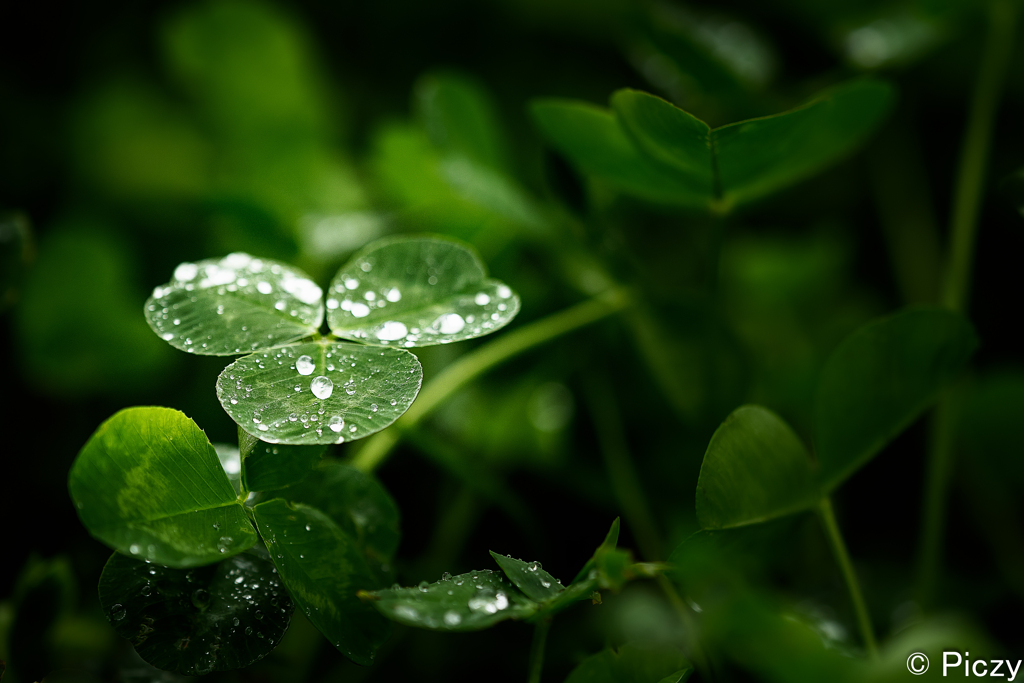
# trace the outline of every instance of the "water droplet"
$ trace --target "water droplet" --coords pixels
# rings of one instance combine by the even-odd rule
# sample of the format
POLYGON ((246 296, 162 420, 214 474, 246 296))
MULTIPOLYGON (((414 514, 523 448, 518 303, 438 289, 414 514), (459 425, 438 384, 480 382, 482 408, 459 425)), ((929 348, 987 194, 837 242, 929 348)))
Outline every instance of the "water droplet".
POLYGON ((296 361, 295 365, 297 372, 301 375, 307 376, 313 373, 316 367, 311 357, 307 355, 301 355, 296 361))
POLYGON ((504 285, 500 285, 497 289, 497 295, 503 299, 511 298, 512 292, 510 288, 504 285))
POLYGON ((178 265, 174 272, 174 278, 179 281, 186 282, 193 280, 198 273, 198 266, 193 263, 183 263, 178 265))
POLYGON ((136 555, 140 553, 141 549, 139 545, 135 544, 131 544, 129 548, 130 553, 134 555, 136 555))
POLYGON ((272 291, 272 286, 269 282, 263 281, 259 281, 256 286, 258 291, 263 294, 270 294, 272 291))
POLYGON ((331 310, 337 309, 339 305, 338 299, 333 298, 329 298, 326 302, 326 307, 331 310))
POLYGON ((332 416, 328 421, 328 425, 331 430, 336 433, 341 431, 344 426, 344 421, 342 417, 338 416, 332 416))
POLYGON ((477 305, 484 306, 490 303, 490 296, 484 292, 480 292, 475 296, 474 300, 477 305))
POLYGON ((370 311, 369 307, 362 303, 352 303, 351 306, 350 311, 354 317, 360 318, 364 317, 368 315, 370 311))
POLYGON ((462 331, 465 326, 465 321, 462 316, 456 313, 449 313, 441 316, 433 323, 433 327, 437 328, 442 334, 456 334, 462 331))
POLYGON ((150 596, 152 593, 152 586, 148 583, 142 587, 140 591, 143 596, 150 596))
POLYGON ((123 605, 118 603, 119 604, 114 604, 111 608, 111 615, 114 620, 119 621, 125 618, 126 614, 126 610, 123 605))
POLYGON ((406 325, 398 321, 387 321, 381 325, 379 329, 375 332, 375 336, 382 341, 394 341, 404 338, 408 332, 406 325))
POLYGON ((444 621, 446 625, 451 626, 456 626, 462 621, 461 615, 451 609, 444 614, 444 621))
POLYGON ((202 610, 209 606, 211 598, 210 594, 206 589, 199 588, 192 592, 191 599, 195 607, 202 610))
POLYGON ((385 294, 387 301, 392 302, 392 303, 397 302, 401 299, 401 293, 399 289, 395 288, 392 288, 385 294))
POLYGON ((311 381, 310 388, 313 394, 318 398, 324 400, 330 397, 333 392, 333 382, 328 378, 324 376, 318 376, 311 381))

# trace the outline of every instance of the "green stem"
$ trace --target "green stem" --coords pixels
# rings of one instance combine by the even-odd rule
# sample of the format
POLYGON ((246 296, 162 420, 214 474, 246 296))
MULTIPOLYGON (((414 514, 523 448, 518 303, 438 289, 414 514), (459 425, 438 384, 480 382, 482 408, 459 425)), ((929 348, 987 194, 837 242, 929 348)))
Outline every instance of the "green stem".
POLYGON ((540 620, 536 625, 530 651, 529 666, 528 683, 540 683, 546 642, 547 636, 552 624, 552 617, 540 620))
MULTIPOLYGON (((1013 50, 1018 3, 1013 0, 993 0, 989 6, 989 29, 964 138, 952 210, 948 263, 941 302, 951 310, 963 312, 967 307, 972 274, 978 219, 995 118, 1008 65, 1013 50)), ((951 390, 942 399, 934 416, 923 503, 919 580, 919 598, 925 606, 930 602, 939 577, 950 475, 953 468, 955 429, 953 422, 955 394, 951 390)))
POLYGON ((662 542, 630 454, 620 414, 606 377, 600 373, 594 373, 587 378, 587 395, 600 449, 602 453, 611 486, 628 524, 635 536, 640 550, 645 560, 653 562, 662 559, 662 542))
POLYGON ((855 573, 839 528, 835 519, 830 498, 826 495, 819 503, 819 514, 838 564, 844 576, 851 598, 858 623, 866 649, 870 657, 874 659, 878 657, 877 645, 869 614, 855 573))
POLYGON ((959 311, 965 310, 970 286, 979 210, 982 196, 995 118, 1010 57, 1013 49, 1017 9, 1015 0, 995 0, 990 3, 989 31, 985 44, 985 50, 974 92, 962 149, 952 211, 949 260, 942 300, 947 307, 959 311))
POLYGON ((683 601, 670 579, 663 574, 659 574, 658 581, 660 587, 674 608, 689 639, 690 650, 689 654, 693 660, 702 680, 710 682, 714 680, 713 674, 709 660, 703 649, 697 629, 688 607, 683 601))
POLYGON ((427 383, 409 410, 390 428, 370 438, 355 456, 351 465, 366 472, 372 471, 382 463, 400 440, 402 431, 414 427, 449 397, 470 382, 494 367, 532 348, 626 308, 630 301, 629 297, 622 289, 612 289, 598 296, 514 330, 464 355, 441 371, 434 379, 427 383))

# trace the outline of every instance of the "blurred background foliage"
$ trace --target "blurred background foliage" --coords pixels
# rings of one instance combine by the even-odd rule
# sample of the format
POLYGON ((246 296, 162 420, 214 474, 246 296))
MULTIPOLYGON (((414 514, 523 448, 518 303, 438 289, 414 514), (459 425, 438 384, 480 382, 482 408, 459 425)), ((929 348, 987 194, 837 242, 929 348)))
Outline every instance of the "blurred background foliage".
MULTIPOLYGON (((611 437, 634 458, 666 552, 697 529, 692 498, 704 449, 718 422, 744 401, 769 405, 807 437, 814 387, 821 364, 838 341, 865 321, 903 305, 937 300, 950 197, 967 108, 985 35, 983 4, 959 0, 645 2, 626 0, 521 0, 349 3, 97 2, 55 9, 36 5, 0 9, 11 39, 0 44, 0 316, 4 398, 0 653, 9 680, 177 681, 143 664, 101 615, 94 587, 108 553, 77 522, 65 488, 65 472, 95 426, 124 405, 164 405, 182 409, 216 442, 233 442, 235 429, 213 394, 221 360, 176 354, 146 328, 141 304, 179 263, 240 251, 293 262, 323 284, 352 251, 383 234, 439 232, 470 242, 523 299, 520 325, 620 283, 640 293, 630 310, 517 359, 461 391, 413 434, 378 474, 404 512, 398 579, 406 585, 484 566, 488 549, 541 560, 555 576, 569 577, 620 512, 603 456, 611 437), (894 81, 899 102, 881 131, 845 162, 730 217, 720 246, 709 218, 634 200, 578 173, 543 143, 526 110, 532 97, 575 97, 603 105, 614 89, 631 86, 658 94, 714 125, 782 111, 827 86, 866 72, 894 81)), ((1024 485, 1019 430, 1024 409, 1024 371, 1016 327, 1022 234, 1019 166, 1024 165, 1024 51, 1015 51, 997 123, 970 311, 983 341, 961 405, 957 468, 940 601, 924 613, 913 592, 926 428, 917 424, 844 488, 835 502, 881 635, 890 638, 882 664, 863 677, 897 678, 914 644, 935 643, 1008 656, 1024 642, 1020 615, 1024 593, 1024 485)), ((802 515, 738 534, 729 544, 689 545, 687 592, 709 599, 701 629, 722 680, 826 681, 858 648, 848 598, 815 519, 802 515)), ((445 635, 399 628, 372 669, 348 664, 298 613, 281 647, 249 670, 219 676, 227 680, 480 680, 522 680, 531 634, 515 624, 479 634, 445 635)), ((585 655, 629 641, 685 643, 691 636, 652 582, 641 582, 560 618, 551 635, 545 680, 561 680, 585 655)), ((419 352, 428 379, 473 343, 419 352)), ((637 548, 627 523, 620 546, 637 548)))

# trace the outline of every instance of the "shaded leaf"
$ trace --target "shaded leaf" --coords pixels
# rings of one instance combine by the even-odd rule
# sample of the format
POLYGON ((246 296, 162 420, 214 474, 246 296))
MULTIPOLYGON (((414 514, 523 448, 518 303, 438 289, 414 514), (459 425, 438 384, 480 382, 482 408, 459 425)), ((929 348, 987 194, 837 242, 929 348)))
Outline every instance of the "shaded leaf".
POLYGON ((277 499, 256 505, 253 509, 258 528, 295 604, 334 646, 354 662, 364 665, 371 664, 376 651, 389 635, 391 625, 357 597, 358 591, 380 587, 365 559, 353 540, 323 512, 301 504, 294 505, 277 499))
POLYGON ((535 601, 542 602, 550 599, 564 589, 560 581, 544 570, 539 562, 526 562, 490 551, 492 558, 496 561, 510 581, 518 587, 526 596, 535 601))
POLYGON ((601 107, 573 100, 550 99, 537 101, 531 104, 531 113, 535 122, 549 142, 583 173, 607 182, 634 196, 660 203, 688 206, 706 206, 708 197, 691 190, 678 178, 642 153, 623 130, 612 113, 601 107))
POLYGON ((432 143, 440 150, 465 157, 477 163, 499 170, 503 170, 505 158, 502 141, 502 134, 493 103, 484 89, 468 78, 450 73, 432 73, 419 78, 414 88, 418 111, 424 127, 432 143))
POLYGON ((617 119, 639 149, 651 159, 678 174, 686 190, 693 193, 695 203, 709 203, 715 194, 714 165, 710 126, 683 110, 662 99, 644 92, 628 89, 623 89, 615 92, 610 100, 617 119))
POLYGON ((303 446, 294 446, 267 443, 239 428, 239 443, 241 455, 241 476, 247 491, 263 491, 290 485, 305 478, 321 459, 326 449, 325 445, 303 446))
POLYGON ((93 536, 121 552, 171 567, 188 567, 211 563, 252 546, 258 540, 211 444, 194 422, 177 410, 159 407, 139 407, 122 410, 102 424, 82 449, 70 470, 68 487, 80 519, 93 536))
POLYGON ((472 631, 485 629, 507 619, 521 619, 531 616, 538 606, 522 594, 497 571, 481 570, 451 577, 447 575, 440 581, 430 584, 423 583, 418 587, 386 589, 370 593, 374 606, 386 617, 409 626, 444 631, 472 631))
POLYGON ((245 667, 260 659, 274 649, 288 628, 293 607, 279 576, 264 552, 258 553, 250 551, 209 566, 193 569, 174 569, 132 559, 115 552, 107 562, 99 582, 99 597, 103 609, 118 635, 131 641, 141 658, 159 668, 192 676, 245 667))
POLYGON ((845 339, 828 359, 820 377, 815 409, 816 451, 820 464, 822 486, 825 491, 831 490, 874 456, 887 443, 906 428, 937 396, 940 391, 961 373, 977 345, 977 339, 971 324, 961 315, 942 309, 919 308, 907 310, 868 324, 845 339))
POLYGON ((565 683, 684 683, 694 671, 689 661, 678 651, 667 647, 649 648, 630 643, 615 650, 608 648, 583 660, 570 674, 565 683))
POLYGON ((340 443, 365 437, 387 427, 406 411, 418 393, 422 379, 422 369, 417 357, 402 349, 385 349, 325 340, 277 348, 246 356, 227 366, 217 379, 217 394, 223 408, 243 430, 266 442, 299 445, 340 443))
POLYGON ((796 109, 776 115, 734 123, 714 130, 713 135, 723 199, 727 204, 736 205, 750 202, 810 176, 845 156, 862 143, 888 113, 894 98, 893 88, 885 82, 862 78, 825 91, 812 101, 796 109))
POLYGON ((241 456, 238 448, 230 444, 216 443, 213 445, 222 468, 237 496, 241 494, 241 456))
POLYGON ((13 587, 11 604, 14 614, 6 624, 0 616, 0 655, 5 651, 10 652, 12 680, 41 681, 53 670, 57 658, 54 646, 59 643, 56 638, 56 626, 74 609, 77 596, 77 588, 71 564, 66 557, 60 556, 47 560, 41 558, 32 553, 22 568, 13 587))
POLYGON ((506 325, 519 312, 519 297, 504 283, 486 277, 486 269, 475 252, 466 245, 444 238, 399 237, 378 241, 355 255, 338 273, 332 281, 327 300, 329 326, 336 335, 373 344, 412 347, 454 342, 486 335, 506 325))
POLYGON ((194 263, 182 263, 176 268, 171 282, 154 290, 145 307, 146 317, 154 332, 174 347, 187 352, 205 355, 235 355, 294 341, 315 333, 323 319, 322 290, 304 273, 285 264, 267 259, 254 258, 244 253, 233 253, 221 259, 210 259, 194 263))
POLYGON ((359 548, 377 562, 387 561, 395 554, 400 540, 399 511, 394 501, 376 478, 344 463, 332 459, 323 462, 298 483, 270 493, 293 502, 306 504, 325 513, 346 533, 354 540, 359 548))
POLYGON ((152 388, 174 357, 149 331, 139 315, 139 303, 144 295, 133 276, 132 267, 134 256, 128 249, 128 244, 107 231, 106 226, 76 221, 52 227, 41 241, 37 260, 26 275, 19 305, 13 310, 21 355, 19 362, 28 383, 38 391, 59 396, 86 396, 100 394, 118 394, 152 388))
POLYGON ((696 511, 699 522, 704 529, 719 529, 756 523, 809 508, 815 505, 819 498, 810 456, 800 439, 784 421, 772 412, 759 406, 748 405, 739 408, 730 415, 715 432, 705 454, 697 486, 696 511))

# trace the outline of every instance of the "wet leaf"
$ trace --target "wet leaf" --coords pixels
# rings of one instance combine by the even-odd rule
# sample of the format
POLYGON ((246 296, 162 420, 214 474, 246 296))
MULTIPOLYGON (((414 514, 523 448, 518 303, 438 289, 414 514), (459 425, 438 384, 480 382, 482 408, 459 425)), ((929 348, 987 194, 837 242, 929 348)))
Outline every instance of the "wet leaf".
POLYGON ((694 671, 689 661, 678 651, 667 647, 649 648, 630 643, 615 650, 608 648, 583 660, 570 674, 565 683, 684 683, 694 671))
POLYGON ((262 491, 287 486, 301 480, 309 474, 321 459, 326 450, 325 445, 303 446, 290 446, 282 444, 271 444, 263 441, 239 428, 239 442, 242 461, 242 471, 241 476, 247 491, 262 491))
POLYGON ((145 307, 147 320, 155 333, 177 349, 202 355, 235 355, 298 340, 315 333, 323 319, 322 290, 305 274, 291 266, 267 259, 254 258, 244 253, 233 253, 221 259, 210 259, 194 263, 182 263, 175 270, 171 282, 154 290, 145 307))
POLYGON ((518 587, 526 596, 535 601, 542 602, 550 599, 564 589, 560 581, 544 570, 539 562, 526 562, 507 556, 501 555, 491 551, 491 555, 511 582, 518 587))
POLYGON ((399 237, 378 241, 355 255, 338 273, 332 281, 327 300, 329 326, 336 335, 373 344, 412 347, 454 342, 486 335, 506 325, 519 312, 519 297, 501 281, 487 278, 486 269, 475 252, 466 245, 444 238, 399 237))
POLYGON ((389 561, 396 551, 400 540, 399 511, 394 501, 376 478, 341 462, 332 459, 322 462, 302 482, 268 493, 287 500, 311 506, 326 514, 346 533, 354 540, 359 548, 375 562, 389 561))
POLYGON ((82 449, 70 470, 68 487, 80 519, 93 536, 124 554, 175 567, 189 567, 211 563, 251 547, 258 540, 212 445, 195 423, 177 410, 159 407, 139 407, 122 410, 102 424, 82 449))
POLYGON ((962 372, 977 345, 977 338, 969 321, 961 315, 942 309, 917 308, 907 310, 868 324, 852 334, 831 354, 820 376, 815 410, 816 452, 821 468, 822 487, 826 491, 833 489, 881 450, 887 443, 910 425, 937 397, 940 391, 962 372))
POLYGON ((717 429, 710 442, 701 467, 696 496, 697 517, 703 529, 720 529, 757 523, 812 507, 820 498, 816 485, 810 454, 792 429, 774 413, 760 406, 748 405, 737 409, 717 429))
POLYGON ((485 629, 507 619, 523 619, 532 615, 538 606, 521 593, 498 572, 490 570, 481 570, 455 576, 446 575, 442 580, 431 584, 424 582, 417 587, 385 589, 371 593, 374 606, 388 618, 409 626, 444 631, 473 631, 485 629))
POLYGON ((301 504, 294 505, 278 499, 256 505, 254 511, 257 525, 274 562, 296 605, 333 645, 355 663, 370 665, 377 650, 390 634, 390 624, 356 596, 358 591, 375 589, 379 586, 365 559, 354 541, 323 512, 301 504))
POLYGON ((687 187, 682 179, 650 159, 638 149, 611 112, 601 107, 573 100, 552 99, 533 102, 531 108, 533 119, 549 142, 581 172, 614 185, 629 194, 658 203, 699 207, 707 206, 709 197, 687 187))
POLYGON ((574 579, 574 584, 582 580, 586 579, 590 572, 596 565, 596 557, 599 552, 611 550, 616 548, 620 530, 620 518, 617 517, 613 522, 602 543, 597 550, 592 558, 590 558, 574 579))
POLYGON ((190 676, 245 667, 257 661, 274 649, 288 628, 293 607, 279 576, 264 552, 248 551, 213 565, 192 569, 174 569, 132 559, 115 552, 107 562, 99 583, 99 597, 103 609, 118 635, 131 641, 139 655, 152 666, 190 676))
POLYGON ((340 443, 365 437, 387 427, 406 411, 418 393, 422 379, 422 369, 417 358, 407 351, 320 340, 315 342, 276 348, 246 356, 227 366, 217 379, 217 394, 223 408, 243 430, 270 444, 304 445, 340 443))

